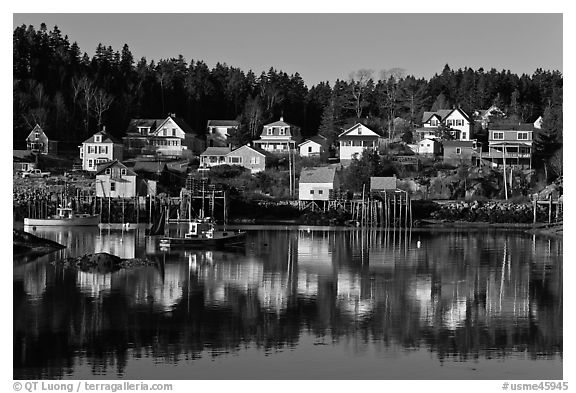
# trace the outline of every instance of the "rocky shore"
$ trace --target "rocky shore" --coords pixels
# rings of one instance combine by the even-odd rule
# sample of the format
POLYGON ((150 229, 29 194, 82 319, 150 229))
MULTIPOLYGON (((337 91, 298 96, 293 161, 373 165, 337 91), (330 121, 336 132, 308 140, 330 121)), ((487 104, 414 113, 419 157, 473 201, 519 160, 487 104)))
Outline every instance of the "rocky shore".
POLYGON ((36 236, 18 229, 13 229, 13 257, 23 257, 40 256, 62 249, 66 248, 66 247, 56 242, 36 236))
POLYGON ((122 269, 140 266, 153 266, 157 265, 157 262, 152 260, 136 258, 132 259, 123 259, 108 253, 97 253, 93 254, 87 254, 77 257, 63 259, 52 262, 53 265, 65 268, 75 268, 87 272, 110 273, 122 269))
MULTIPOLYGON (((479 201, 467 202, 464 201, 460 202, 452 202, 441 206, 429 216, 433 219, 457 221, 499 223, 533 223, 533 205, 530 203, 517 203, 498 201, 491 201, 483 202, 479 201)), ((539 205, 537 208, 537 222, 548 222, 548 206, 539 205)))

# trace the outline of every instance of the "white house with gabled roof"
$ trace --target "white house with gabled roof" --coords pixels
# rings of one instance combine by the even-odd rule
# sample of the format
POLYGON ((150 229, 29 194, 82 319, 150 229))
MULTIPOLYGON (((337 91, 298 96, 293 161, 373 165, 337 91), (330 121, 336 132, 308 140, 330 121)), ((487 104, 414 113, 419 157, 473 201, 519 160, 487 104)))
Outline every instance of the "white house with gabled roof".
POLYGON ((298 145, 299 151, 301 157, 310 157, 319 156, 326 151, 327 140, 324 136, 320 135, 316 135, 309 138, 304 141, 298 145))
POLYGON ((105 127, 103 127, 103 130, 98 132, 83 142, 79 148, 80 158, 82 162, 82 170, 93 172, 97 170, 99 164, 115 160, 122 160, 123 156, 123 146, 121 142, 106 132, 105 127))
POLYGON ((370 149, 377 149, 380 135, 378 134, 361 123, 358 123, 341 133, 338 137, 340 150, 339 151, 340 161, 349 161, 355 158, 360 158, 364 151, 370 149))
POLYGON ((470 140, 472 136, 473 125, 469 115, 460 108, 456 108, 448 110, 445 109, 434 112, 424 112, 422 122, 424 128, 436 128, 442 125, 457 131, 453 135, 459 140, 470 140))

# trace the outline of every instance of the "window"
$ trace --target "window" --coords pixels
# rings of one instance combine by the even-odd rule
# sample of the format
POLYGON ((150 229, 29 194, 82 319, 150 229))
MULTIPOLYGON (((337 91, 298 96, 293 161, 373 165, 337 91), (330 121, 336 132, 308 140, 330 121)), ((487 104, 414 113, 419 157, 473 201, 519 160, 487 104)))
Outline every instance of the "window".
POLYGON ((163 131, 163 135, 166 136, 167 136, 167 128, 163 128, 162 131, 163 131))
POLYGON ((313 195, 314 195, 314 190, 310 190, 310 194, 313 195))
POLYGON ((88 166, 89 168, 93 167, 93 160, 91 159, 89 160, 88 161, 88 166))
POLYGON ((110 175, 111 173, 111 168, 107 168, 105 171, 105 173, 106 175, 110 175))
POLYGON ((234 156, 230 157, 230 162, 234 164, 240 164, 242 162, 242 158, 237 156, 234 156))
POLYGON ((462 139, 466 139, 467 135, 467 133, 466 132, 462 132, 462 139))
POLYGON ((527 140, 529 139, 528 132, 518 132, 517 135, 517 139, 520 140, 527 140))
POLYGON ((279 135, 286 135, 285 130, 284 128, 280 128, 279 135))
POLYGON ((110 191, 116 191, 115 188, 115 182, 110 182, 110 191))
POLYGON ((323 190, 318 190, 318 194, 321 195, 323 194, 323 190))
POLYGON ((122 168, 121 171, 121 175, 123 175, 123 176, 127 174, 127 173, 126 169, 122 168))
POLYGON ((101 143, 101 135, 95 135, 94 140, 94 141, 99 143, 100 141, 101 143))
POLYGON ((39 137, 39 132, 35 132, 35 138, 38 139, 39 137))
POLYGON ((257 164, 261 163, 259 161, 259 157, 257 156, 253 157, 251 157, 250 162, 250 164, 257 164))
POLYGON ((459 155, 463 152, 462 151, 460 147, 456 147, 456 154, 460 154, 459 155))
POLYGON ((352 142, 349 140, 344 140, 346 141, 342 141, 340 142, 342 147, 347 146, 352 146, 352 142))
POLYGON ((312 151, 312 147, 310 147, 312 146, 308 147, 308 152, 311 153, 312 151))
POLYGON ((271 127, 270 126, 267 130, 267 135, 273 135, 273 128, 271 127))
POLYGON ((493 132, 493 139, 496 140, 503 140, 504 138, 504 133, 502 132, 493 132))
POLYGON ((360 127, 358 127, 358 135, 362 135, 362 128, 360 127))
POLYGON ((176 129, 174 128, 172 128, 172 136, 176 136, 176 129))
POLYGON ((362 141, 358 140, 354 140, 353 142, 353 146, 362 146, 362 141))
POLYGON ((438 125, 438 121, 436 119, 432 119, 430 122, 431 127, 432 126, 436 126, 438 125))

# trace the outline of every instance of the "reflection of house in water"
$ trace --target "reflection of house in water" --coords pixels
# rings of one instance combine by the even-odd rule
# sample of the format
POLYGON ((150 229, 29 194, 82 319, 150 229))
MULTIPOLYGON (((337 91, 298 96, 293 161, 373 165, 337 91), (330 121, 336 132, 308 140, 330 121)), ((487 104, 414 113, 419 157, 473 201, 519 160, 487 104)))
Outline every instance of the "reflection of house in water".
POLYGON ((279 313, 286 309, 289 295, 290 295, 290 290, 287 277, 286 277, 279 273, 269 273, 264 276, 259 288, 258 289, 258 298, 262 308, 279 313))
POLYGON ((136 304, 154 305, 164 311, 169 311, 182 299, 184 287, 187 285, 188 277, 188 266, 184 264, 165 264, 163 277, 157 269, 148 267, 140 270, 137 279, 132 288, 133 294, 133 298, 136 304))
POLYGON ((135 258, 136 242, 136 231, 123 231, 123 232, 106 235, 96 236, 94 242, 94 252, 97 253, 103 252, 118 256, 118 257, 128 259, 135 258))
POLYGON ((319 277, 317 274, 313 274, 304 272, 299 272, 297 278, 297 295, 310 298, 318 296, 318 283, 319 277))
POLYGON ((81 292, 85 294, 94 298, 98 298, 111 290, 112 274, 93 273, 89 272, 77 271, 77 285, 81 292))
POLYGON ((374 308, 375 304, 369 281, 367 283, 369 288, 362 289, 362 279, 360 275, 355 275, 348 273, 339 273, 337 277, 337 303, 342 310, 350 315, 355 319, 361 319, 370 315, 374 308))
POLYGON ((18 276, 22 277, 24 290, 28 296, 33 299, 37 299, 41 297, 46 290, 47 284, 47 265, 33 264, 35 265, 25 265, 16 271, 16 267, 14 270, 14 279, 18 276))
POLYGON ((434 300, 432 292, 432 282, 431 277, 417 277, 409 283, 407 292, 413 299, 417 305, 419 312, 419 317, 420 321, 429 325, 434 325, 436 303, 434 300))
POLYGON ((209 251, 202 254, 193 254, 189 255, 189 262, 192 271, 196 272, 199 281, 203 283, 204 287, 204 300, 206 304, 220 305, 229 304, 233 299, 229 298, 234 295, 226 289, 231 289, 245 293, 252 289, 258 288, 262 281, 264 273, 263 264, 258 260, 250 258, 244 258, 239 261, 223 261, 224 254, 213 255, 209 251))
POLYGON ((333 269, 333 256, 330 247, 329 237, 331 232, 323 231, 312 231, 308 232, 304 231, 299 231, 298 236, 298 244, 297 248, 298 256, 298 266, 299 270, 303 270, 311 272, 324 273, 330 273, 333 269))

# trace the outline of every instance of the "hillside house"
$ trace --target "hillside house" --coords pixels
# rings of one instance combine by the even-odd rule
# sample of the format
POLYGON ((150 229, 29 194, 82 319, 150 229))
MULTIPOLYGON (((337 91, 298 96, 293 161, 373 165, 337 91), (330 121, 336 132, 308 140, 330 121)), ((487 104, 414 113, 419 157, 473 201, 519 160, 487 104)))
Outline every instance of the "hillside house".
POLYGON ((236 165, 241 166, 250 170, 252 174, 260 172, 265 170, 267 162, 272 158, 272 153, 268 152, 257 147, 253 147, 249 145, 245 145, 228 153, 225 158, 227 165, 236 165))
POLYGON ((492 105, 491 107, 485 110, 475 110, 474 113, 475 122, 481 125, 482 129, 487 129, 490 123, 495 119, 501 119, 506 117, 505 113, 496 105, 492 105))
POLYGON ((334 166, 327 166, 323 167, 306 168, 301 171, 299 182, 299 200, 304 201, 326 201, 330 200, 331 193, 335 190, 339 189, 340 185, 337 171, 334 166))
POLYGON ((340 147, 339 154, 341 163, 345 164, 350 162, 354 158, 359 158, 365 150, 372 150, 377 149, 380 136, 378 134, 361 123, 358 123, 341 133, 338 137, 339 147, 340 147))
POLYGON ((507 126, 503 128, 496 127, 489 130, 488 145, 488 151, 481 154, 482 159, 489 161, 495 166, 503 165, 506 161, 506 165, 521 168, 526 168, 531 169, 532 161, 532 147, 534 127, 531 122, 526 124, 519 124, 515 126, 507 126))
POLYGON ((96 173, 96 180, 95 184, 96 190, 96 196, 101 197, 120 197, 127 198, 137 196, 137 174, 133 171, 117 160, 114 160, 98 166, 96 173))
POLYGON ((317 135, 311 137, 307 139, 303 142, 298 145, 299 151, 301 157, 318 157, 326 151, 327 147, 327 139, 323 136, 317 135))
POLYGON ((80 159, 82 162, 82 170, 94 172, 97 171, 98 165, 107 162, 115 160, 122 160, 123 156, 123 146, 121 142, 107 133, 104 126, 103 130, 98 132, 83 142, 81 146, 79 146, 80 155, 80 159))
POLYGON ((207 147, 226 147, 230 145, 228 138, 231 132, 238 130, 240 123, 235 120, 208 120, 207 125, 207 147))
POLYGON ((162 158, 180 158, 184 156, 199 155, 204 149, 205 144, 200 136, 195 133, 187 123, 182 119, 172 114, 165 119, 131 119, 126 134, 123 140, 124 147, 127 153, 131 155, 152 155, 162 158))
POLYGON ((35 157, 32 155, 30 150, 13 150, 13 172, 22 172, 27 171, 38 168, 35 157))
POLYGON ((427 138, 423 139, 418 142, 414 145, 409 145, 413 151, 417 154, 422 155, 426 155, 431 156, 438 155, 442 153, 442 145, 437 139, 432 137, 427 138))
POLYGON ((27 150, 33 153, 38 154, 57 154, 57 141, 50 141, 46 134, 37 123, 26 139, 27 150))
POLYGON ((479 144, 474 140, 470 141, 443 141, 443 161, 454 165, 467 164, 476 165, 481 154, 481 149, 479 144))
POLYGON ((472 136, 473 126, 472 122, 468 114, 458 107, 450 110, 439 110, 435 112, 424 112, 422 120, 423 128, 436 128, 436 129, 442 125, 449 128, 452 135, 455 139, 462 140, 470 140, 472 136))
POLYGON ((200 154, 200 169, 208 169, 215 166, 226 164, 226 157, 232 150, 228 147, 208 147, 204 152, 200 154))
POLYGON ((268 152, 275 154, 286 154, 290 151, 295 150, 297 145, 300 140, 300 128, 284 121, 282 116, 279 121, 264 125, 263 130, 260 136, 260 139, 254 141, 254 146, 268 152))

